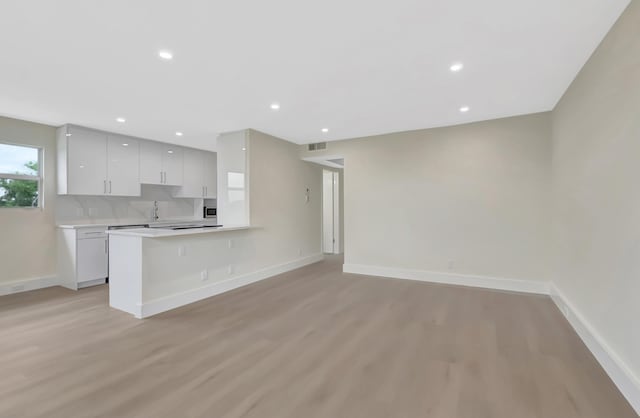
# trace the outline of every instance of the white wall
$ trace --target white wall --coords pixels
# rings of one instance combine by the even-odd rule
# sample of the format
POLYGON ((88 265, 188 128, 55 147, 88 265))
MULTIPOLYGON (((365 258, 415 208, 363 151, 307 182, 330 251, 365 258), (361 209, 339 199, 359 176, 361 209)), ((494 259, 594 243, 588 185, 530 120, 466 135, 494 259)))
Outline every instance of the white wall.
POLYGON ((0 141, 9 143, 30 145, 43 148, 44 160, 43 170, 44 176, 44 208, 40 209, 14 208, 0 208, 0 284, 31 279, 54 276, 56 272, 56 232, 54 218, 55 205, 56 165, 55 128, 48 126, 4 117, 0 117, 0 141))
POLYGON ((640 1, 634 0, 579 74, 553 112, 553 174, 554 208, 553 214, 554 282, 586 320, 635 375, 636 385, 640 383, 640 330, 636 322, 640 315, 640 194, 638 185, 640 177, 640 1))
POLYGON ((444 128, 407 132, 328 143, 327 151, 313 152, 303 151, 300 156, 339 155, 345 158, 344 178, 345 212, 345 264, 352 264, 543 281, 549 280, 550 176, 551 153, 550 134, 550 115, 545 113, 444 128))

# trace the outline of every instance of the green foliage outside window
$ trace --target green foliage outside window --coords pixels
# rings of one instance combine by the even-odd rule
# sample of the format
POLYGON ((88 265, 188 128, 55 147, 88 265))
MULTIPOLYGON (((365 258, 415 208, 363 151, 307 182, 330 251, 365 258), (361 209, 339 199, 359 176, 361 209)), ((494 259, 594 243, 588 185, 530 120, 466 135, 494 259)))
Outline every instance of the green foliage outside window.
MULTIPOLYGON (((0 178, 0 207, 38 207, 38 180, 24 180, 0 178)), ((25 164, 25 167, 36 173, 38 172, 38 162, 31 161, 25 164)))

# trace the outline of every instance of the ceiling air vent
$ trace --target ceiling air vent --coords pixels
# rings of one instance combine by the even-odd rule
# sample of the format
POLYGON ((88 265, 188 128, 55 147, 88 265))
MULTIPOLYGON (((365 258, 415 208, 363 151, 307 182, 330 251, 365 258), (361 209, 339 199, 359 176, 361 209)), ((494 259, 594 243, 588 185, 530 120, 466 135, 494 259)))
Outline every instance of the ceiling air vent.
POLYGON ((322 142, 318 143, 308 144, 308 150, 311 151, 321 150, 325 150, 327 146, 326 142, 322 142))

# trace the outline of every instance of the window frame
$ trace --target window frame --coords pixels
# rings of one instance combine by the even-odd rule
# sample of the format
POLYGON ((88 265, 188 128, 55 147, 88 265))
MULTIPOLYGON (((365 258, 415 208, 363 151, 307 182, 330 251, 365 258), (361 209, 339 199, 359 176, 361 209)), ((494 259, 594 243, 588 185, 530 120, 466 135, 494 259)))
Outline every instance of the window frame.
POLYGON ((29 144, 20 143, 16 143, 8 141, 0 140, 0 145, 6 145, 33 149, 37 150, 37 157, 38 171, 37 175, 29 175, 9 173, 4 173, 0 172, 0 178, 12 180, 28 180, 37 182, 38 201, 36 206, 22 206, 6 207, 0 206, 0 210, 5 209, 24 209, 31 210, 38 209, 42 210, 44 207, 44 201, 43 188, 44 178, 43 174, 44 170, 44 151, 43 147, 29 144))

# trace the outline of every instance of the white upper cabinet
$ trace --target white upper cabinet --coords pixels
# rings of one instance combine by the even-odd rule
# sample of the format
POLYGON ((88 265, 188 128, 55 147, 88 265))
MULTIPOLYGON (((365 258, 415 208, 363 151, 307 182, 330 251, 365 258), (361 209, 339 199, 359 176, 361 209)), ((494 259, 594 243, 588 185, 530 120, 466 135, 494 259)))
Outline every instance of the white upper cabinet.
POLYGON ((205 152, 204 159, 204 176, 205 198, 217 198, 217 154, 212 152, 205 152))
POLYGON ((58 151, 66 153, 66 167, 59 164, 59 169, 65 169, 67 182, 64 194, 83 195, 102 195, 107 193, 107 162, 106 158, 107 146, 107 136, 103 133, 70 126, 63 136, 65 143, 58 151))
POLYGON ((216 180, 217 176, 216 169, 216 153, 186 148, 183 153, 184 161, 184 174, 182 187, 175 193, 175 197, 196 198, 216 198, 216 180))
POLYGON ((185 149, 183 155, 184 159, 183 184, 181 188, 175 193, 175 197, 203 198, 204 194, 203 178, 204 176, 203 170, 204 166, 204 152, 192 149, 185 149))
POLYGON ((109 134, 107 144, 107 152, 108 194, 116 196, 141 196, 141 188, 139 178, 139 141, 136 139, 119 135, 109 134))
POLYGON ((179 146, 149 141, 143 141, 140 145, 140 182, 144 184, 172 185, 177 186, 182 185, 183 179, 183 149, 179 146))
POLYGON ((148 141, 143 141, 140 145, 140 182, 144 184, 163 184, 164 176, 162 165, 162 154, 163 146, 159 143, 148 141))
POLYGON ((164 180, 164 184, 168 185, 179 186, 183 184, 183 148, 168 144, 163 144, 164 146, 163 158, 164 180))
POLYGON ((64 126, 58 129, 58 193, 74 195, 97 195, 140 196, 138 141, 132 138, 102 132, 74 126, 64 126))

